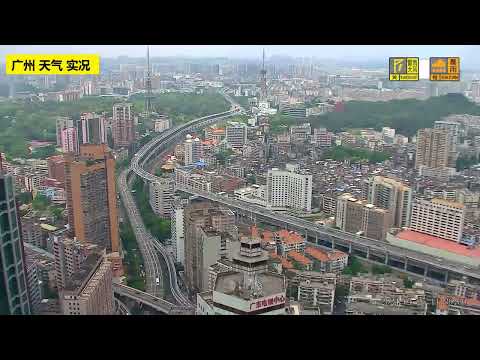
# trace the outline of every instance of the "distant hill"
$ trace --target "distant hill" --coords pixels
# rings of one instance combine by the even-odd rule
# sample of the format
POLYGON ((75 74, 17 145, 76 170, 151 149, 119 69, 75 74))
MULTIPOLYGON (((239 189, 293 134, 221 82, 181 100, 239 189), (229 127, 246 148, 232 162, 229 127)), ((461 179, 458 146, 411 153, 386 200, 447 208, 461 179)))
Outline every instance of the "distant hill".
POLYGON ((396 129, 397 133, 407 136, 411 136, 415 134, 418 129, 432 127, 434 122, 450 114, 463 114, 480 115, 480 106, 470 101, 464 96, 460 94, 448 94, 443 96, 433 97, 426 100, 417 100, 413 99, 401 100, 396 100, 385 102, 377 102, 355 101, 346 102, 344 112, 337 112, 309 118, 312 127, 325 127, 332 131, 338 131, 349 128, 374 128, 380 131, 382 127, 388 126, 396 129))

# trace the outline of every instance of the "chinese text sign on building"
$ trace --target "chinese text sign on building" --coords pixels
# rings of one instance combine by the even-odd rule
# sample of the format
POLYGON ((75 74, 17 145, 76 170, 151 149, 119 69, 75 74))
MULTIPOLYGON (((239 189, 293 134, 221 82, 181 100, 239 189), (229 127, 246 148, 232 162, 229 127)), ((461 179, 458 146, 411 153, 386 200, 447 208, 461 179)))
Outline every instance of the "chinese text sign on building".
POLYGON ((390 81, 419 81, 419 57, 393 57, 389 59, 389 77, 390 81))
POLYGON ((460 57, 430 57, 430 81, 460 81, 460 57))
POLYGON ((61 54, 48 55, 44 54, 10 54, 6 56, 6 74, 9 75, 98 75, 100 72, 100 59, 98 55, 88 54, 73 54, 69 55, 61 54))

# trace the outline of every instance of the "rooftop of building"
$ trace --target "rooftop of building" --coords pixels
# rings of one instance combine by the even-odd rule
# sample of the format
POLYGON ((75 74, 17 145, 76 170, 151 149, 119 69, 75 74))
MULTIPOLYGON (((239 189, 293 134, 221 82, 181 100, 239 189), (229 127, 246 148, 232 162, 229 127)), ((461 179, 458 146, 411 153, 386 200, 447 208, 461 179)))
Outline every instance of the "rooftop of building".
POLYGON ((277 274, 268 272, 259 274, 256 275, 256 281, 262 286, 249 286, 249 284, 244 284, 244 274, 240 272, 231 271, 229 272, 221 273, 217 275, 214 291, 229 295, 235 296, 242 299, 247 300, 269 296, 280 293, 285 291, 285 285, 284 276, 277 274))
POLYGON ((86 260, 82 264, 80 270, 67 280, 64 290, 67 291, 77 292, 81 292, 84 286, 85 286, 92 274, 95 270, 100 262, 102 261, 103 257, 101 254, 95 253, 88 256, 86 260))
POLYGON ((374 180, 378 182, 383 182, 400 188, 404 190, 406 190, 410 189, 409 187, 402 182, 398 180, 387 177, 381 176, 376 176, 375 175, 374 180))
POLYGON ((275 233, 278 236, 282 243, 290 245, 301 244, 307 243, 306 242, 306 240, 299 234, 293 231, 289 231, 285 229, 283 229, 275 233))
POLYGON ((449 304, 454 305, 462 305, 472 307, 480 308, 480 300, 478 300, 473 298, 469 298, 451 295, 441 294, 439 294, 437 298, 437 310, 443 311, 447 311, 448 310, 448 306, 449 304))
POLYGON ((211 306, 213 305, 213 291, 208 291, 204 292, 198 293, 198 297, 199 295, 205 302, 211 306))
POLYGON ((302 264, 303 265, 311 265, 313 262, 302 254, 296 251, 292 251, 294 250, 287 252, 287 258, 291 258, 293 260, 302 264))
POLYGON ((461 203, 450 201, 439 198, 435 198, 431 200, 432 203, 437 204, 443 205, 456 208, 459 209, 464 209, 465 207, 465 205, 461 203))
POLYGON ((364 313, 368 314, 391 315, 413 315, 418 313, 411 309, 404 308, 391 306, 387 305, 373 304, 361 302, 357 302, 355 303, 350 303, 346 305, 346 311, 352 311, 364 313))
POLYGON ((480 248, 469 249, 468 246, 462 245, 453 241, 426 234, 411 230, 404 230, 399 232, 396 236, 399 239, 413 242, 433 248, 450 252, 454 253, 454 254, 477 258, 480 257, 480 248))
POLYGON ((323 250, 309 246, 305 249, 305 254, 307 254, 319 261, 325 262, 328 261, 333 261, 344 258, 344 257, 348 256, 347 254, 341 251, 337 250, 329 251, 323 250))
POLYGON ((301 281, 299 285, 303 287, 321 288, 326 289, 333 290, 335 289, 335 285, 324 280, 318 279, 309 279, 307 280, 301 281))

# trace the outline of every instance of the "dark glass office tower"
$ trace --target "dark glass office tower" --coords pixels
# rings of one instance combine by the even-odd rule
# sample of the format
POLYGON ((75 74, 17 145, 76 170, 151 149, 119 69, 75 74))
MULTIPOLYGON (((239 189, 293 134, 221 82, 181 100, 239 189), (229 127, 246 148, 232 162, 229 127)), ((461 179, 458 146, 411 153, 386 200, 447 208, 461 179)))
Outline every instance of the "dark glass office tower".
POLYGON ((14 189, 14 180, 12 175, 8 174, 4 174, 0 166, 0 314, 25 315, 30 314, 30 310, 29 305, 22 246, 18 221, 14 189))

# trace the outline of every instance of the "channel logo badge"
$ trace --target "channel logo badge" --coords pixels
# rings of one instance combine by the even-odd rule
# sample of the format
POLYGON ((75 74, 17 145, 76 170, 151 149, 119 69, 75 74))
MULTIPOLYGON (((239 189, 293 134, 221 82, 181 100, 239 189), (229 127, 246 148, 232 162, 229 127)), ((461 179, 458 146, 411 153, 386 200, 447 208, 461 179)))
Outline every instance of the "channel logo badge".
POLYGON ((390 57, 389 60, 389 81, 419 81, 419 57, 390 57))
POLYGON ((430 57, 430 81, 460 81, 460 57, 430 57))

